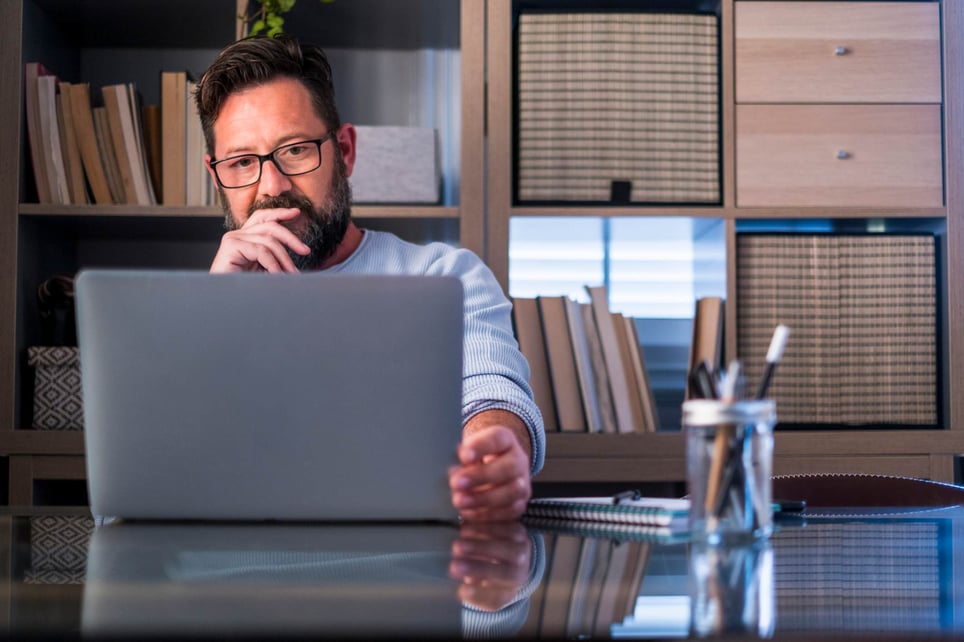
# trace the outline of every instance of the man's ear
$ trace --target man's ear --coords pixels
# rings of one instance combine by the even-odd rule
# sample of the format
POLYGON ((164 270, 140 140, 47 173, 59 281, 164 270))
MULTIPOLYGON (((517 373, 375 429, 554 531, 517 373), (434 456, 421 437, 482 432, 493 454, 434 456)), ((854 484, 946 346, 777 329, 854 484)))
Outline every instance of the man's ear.
POLYGON ((205 167, 210 175, 212 181, 215 186, 220 186, 214 171, 210 164, 212 159, 211 154, 205 154, 204 161, 205 167))
POLYGON ((339 129, 336 135, 336 142, 340 148, 345 165, 346 175, 351 177, 355 161, 357 131, 351 123, 344 123, 339 129))

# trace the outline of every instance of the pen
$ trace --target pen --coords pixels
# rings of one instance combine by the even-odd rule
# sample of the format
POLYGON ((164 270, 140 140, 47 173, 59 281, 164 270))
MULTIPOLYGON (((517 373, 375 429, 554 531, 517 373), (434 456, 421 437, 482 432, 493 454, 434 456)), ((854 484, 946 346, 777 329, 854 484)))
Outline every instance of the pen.
POLYGON ((775 369, 781 358, 789 335, 790 330, 788 326, 780 324, 776 327, 766 356, 766 364, 763 377, 757 390, 756 399, 760 400, 764 399, 775 369))
POLYGON ((690 374, 690 384, 694 397, 705 399, 715 399, 718 397, 716 389, 716 385, 708 362, 704 360, 695 365, 690 374))
POLYGON ((728 367, 720 385, 721 399, 727 403, 732 403, 736 398, 736 391, 741 369, 741 363, 737 360, 733 360, 728 367))
POLYGON ((779 500, 773 502, 773 511, 781 513, 798 513, 803 511, 806 507, 806 501, 802 500, 779 500))
POLYGON ((618 493, 613 496, 613 504, 618 505, 621 501, 626 500, 630 500, 632 501, 639 500, 641 497, 640 491, 633 489, 634 490, 629 490, 618 493))

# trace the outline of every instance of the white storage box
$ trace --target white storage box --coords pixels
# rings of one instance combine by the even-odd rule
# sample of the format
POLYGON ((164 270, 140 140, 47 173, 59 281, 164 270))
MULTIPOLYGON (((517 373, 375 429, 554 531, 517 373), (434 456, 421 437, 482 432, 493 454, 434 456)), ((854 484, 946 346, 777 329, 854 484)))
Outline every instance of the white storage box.
POLYGON ((428 128, 381 126, 357 126, 357 154, 353 173, 350 179, 355 203, 434 204, 440 201, 441 180, 437 134, 436 129, 428 128))

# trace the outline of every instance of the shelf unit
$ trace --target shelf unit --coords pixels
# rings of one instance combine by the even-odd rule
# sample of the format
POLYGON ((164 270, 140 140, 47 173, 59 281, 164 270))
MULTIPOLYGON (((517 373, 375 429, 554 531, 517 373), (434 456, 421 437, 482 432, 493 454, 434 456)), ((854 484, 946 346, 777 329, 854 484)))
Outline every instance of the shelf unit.
MULTIPOLYGON (((0 453, 8 462, 8 504, 28 505, 34 502, 35 481, 81 479, 85 476, 83 433, 30 430, 28 423, 32 381, 26 362, 26 348, 37 343, 37 314, 32 300, 38 284, 48 276, 92 266, 206 268, 216 250, 224 214, 217 207, 113 206, 71 206, 36 204, 23 113, 23 63, 38 59, 66 81, 90 82, 93 90, 107 83, 134 81, 148 96, 162 69, 188 68, 197 75, 236 34, 239 0, 166 0, 154 3, 128 3, 117 0, 11 0, 0 4, 0 150, 0 217, 0 453)), ((484 255, 484 3, 471 0, 363 0, 322 6, 305 0, 287 17, 286 31, 348 58, 365 51, 458 49, 458 67, 448 72, 458 77, 459 94, 448 103, 456 112, 442 115, 452 123, 455 174, 442 179, 457 182, 457 196, 437 205, 357 205, 352 213, 364 226, 390 230, 417 241, 448 240, 484 255), (372 23, 372 14, 385 19, 372 23)), ((343 120, 360 124, 409 124, 414 98, 389 94, 378 99, 397 103, 396 120, 360 122, 340 103, 343 120)), ((374 93, 396 91, 386 79, 364 78, 374 93)))
MULTIPOLYGON (((738 222, 759 219, 934 219, 943 224, 946 254, 940 299, 944 300, 943 380, 945 384, 945 425, 939 430, 894 430, 854 429, 778 432, 775 440, 775 474, 810 472, 868 472, 914 476, 954 482, 957 456, 964 453, 964 309, 964 110, 964 9, 958 1, 933 2, 940 8, 943 100, 942 104, 944 206, 895 208, 858 206, 840 207, 793 206, 779 207, 740 207, 737 203, 735 3, 758 0, 719 0, 722 137, 722 204, 696 207, 646 206, 587 207, 576 204, 564 207, 519 206, 512 197, 513 156, 513 0, 487 0, 488 117, 489 164, 487 168, 488 214, 487 223, 488 263, 506 289, 508 284, 509 221, 513 217, 563 216, 580 217, 710 217, 724 220, 727 260, 727 309, 725 346, 727 354, 736 354, 735 240, 738 222)), ((680 431, 622 435, 549 433, 546 465, 537 482, 625 482, 680 481, 685 479, 684 442, 680 431)), ((572 7, 574 3, 546 1, 545 7, 572 7)), ((815 9, 832 4, 814 2, 815 9)))
MULTIPOLYGON (((417 234, 456 233, 454 240, 480 254, 507 287, 509 220, 517 216, 697 217, 723 219, 726 228, 728 300, 734 301, 734 247, 738 222, 762 219, 855 218, 933 219, 943 224, 946 252, 943 286, 945 338, 943 379, 946 383, 946 426, 940 430, 856 430, 778 433, 775 472, 877 472, 954 480, 956 456, 964 451, 964 334, 964 144, 964 9, 958 1, 939 0, 941 22, 944 207, 738 207, 736 197, 735 4, 754 0, 718 0, 721 38, 722 204, 709 206, 539 207, 516 205, 512 197, 512 0, 459 0, 456 18, 450 0, 354 0, 325 6, 337 12, 328 24, 314 23, 298 13, 285 24, 295 35, 302 29, 326 47, 406 47, 419 40, 434 44, 453 30, 431 26, 438 13, 458 22, 459 74, 459 196, 457 204, 434 206, 357 206, 353 213, 367 225, 411 229, 417 234)), ((9 462, 9 502, 30 504, 35 480, 83 478, 83 434, 33 431, 24 426, 31 382, 23 354, 36 335, 32 296, 39 281, 57 271, 76 270, 93 258, 111 263, 147 262, 165 266, 204 267, 214 253, 222 216, 218 208, 109 206, 71 207, 33 204, 21 90, 23 62, 40 58, 67 80, 104 84, 78 67, 78 58, 93 49, 146 48, 155 59, 178 61, 198 48, 214 52, 234 37, 236 0, 174 0, 136 5, 115 0, 4 0, 0 8, 0 149, 21 151, 0 153, 0 452, 9 462), (57 17, 39 26, 31 22, 38 11, 57 17), (194 16, 185 29, 183 16, 194 16)), ((599 482, 678 481, 684 477, 682 436, 669 431, 655 434, 611 435, 549 434, 547 465, 536 482, 599 482)), ((729 305, 726 352, 735 353, 734 306, 729 305)), ((296 11, 317 10, 316 3, 302 0, 296 11)))

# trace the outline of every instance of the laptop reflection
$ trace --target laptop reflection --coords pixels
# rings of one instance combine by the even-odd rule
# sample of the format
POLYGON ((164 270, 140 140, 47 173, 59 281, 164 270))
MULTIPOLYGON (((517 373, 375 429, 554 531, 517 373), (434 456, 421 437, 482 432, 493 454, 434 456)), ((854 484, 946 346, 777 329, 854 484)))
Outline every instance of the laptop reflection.
POLYGON ((449 525, 196 524, 122 523, 96 528, 90 541, 80 629, 85 636, 123 636, 270 635, 275 637, 312 635, 454 637, 460 635, 462 605, 457 595, 458 584, 448 573, 452 544, 459 532, 449 525))

